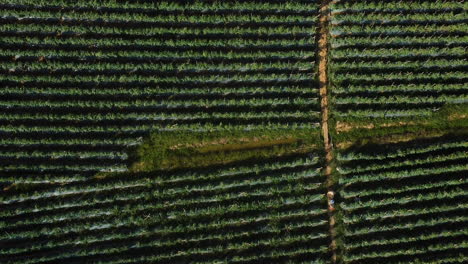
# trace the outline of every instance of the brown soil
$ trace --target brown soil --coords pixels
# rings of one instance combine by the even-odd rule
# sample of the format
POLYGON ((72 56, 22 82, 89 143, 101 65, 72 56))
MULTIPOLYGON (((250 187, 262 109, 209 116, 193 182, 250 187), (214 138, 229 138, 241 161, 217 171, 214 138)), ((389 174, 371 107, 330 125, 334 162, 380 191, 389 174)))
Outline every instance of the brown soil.
POLYGON ((464 119, 468 118, 468 115, 464 114, 463 114, 456 113, 452 114, 448 116, 448 120, 451 121, 457 120, 464 119))
POLYGON ((322 0, 319 15, 319 26, 317 30, 317 38, 318 52, 317 57, 318 69, 319 91, 321 99, 321 126, 324 145, 326 166, 325 164, 324 174, 327 178, 326 184, 327 190, 329 224, 329 229, 331 240, 329 247, 332 257, 332 263, 337 263, 337 254, 336 229, 335 227, 336 221, 334 213, 335 209, 333 199, 333 195, 328 195, 335 192, 333 189, 335 184, 332 173, 333 170, 331 165, 333 160, 332 143, 330 138, 329 125, 329 109, 328 86, 328 44, 329 32, 328 27, 330 15, 329 12, 329 6, 330 0, 322 0))
MULTIPOLYGON (((354 129, 372 129, 376 128, 393 127, 410 125, 414 125, 418 123, 415 122, 404 122, 400 121, 400 122, 385 123, 381 124, 367 123, 360 123, 362 124, 355 123, 351 123, 339 121, 336 124, 336 130, 337 134, 344 132, 348 132, 354 129)), ((427 122, 423 123, 421 123, 422 125, 427 124, 427 122)))

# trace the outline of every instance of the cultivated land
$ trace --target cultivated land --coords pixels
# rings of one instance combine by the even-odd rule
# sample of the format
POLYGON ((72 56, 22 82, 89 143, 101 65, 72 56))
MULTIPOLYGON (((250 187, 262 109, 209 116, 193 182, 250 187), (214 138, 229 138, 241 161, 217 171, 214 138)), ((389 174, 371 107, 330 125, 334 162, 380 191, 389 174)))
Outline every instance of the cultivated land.
POLYGON ((468 151, 467 62, 468 4, 463 1, 393 0, 304 1, 300 0, 153 1, 141 0, 72 1, 62 0, 0 0, 0 239, 0 263, 433 263, 463 263, 468 261, 467 193, 468 151))
POLYGON ((330 68, 332 84, 334 131, 333 137, 337 152, 339 183, 343 263, 462 263, 467 261, 467 189, 468 149, 466 145, 468 128, 467 108, 467 75, 468 65, 466 60, 467 36, 467 4, 463 1, 339 1, 332 5, 330 68))

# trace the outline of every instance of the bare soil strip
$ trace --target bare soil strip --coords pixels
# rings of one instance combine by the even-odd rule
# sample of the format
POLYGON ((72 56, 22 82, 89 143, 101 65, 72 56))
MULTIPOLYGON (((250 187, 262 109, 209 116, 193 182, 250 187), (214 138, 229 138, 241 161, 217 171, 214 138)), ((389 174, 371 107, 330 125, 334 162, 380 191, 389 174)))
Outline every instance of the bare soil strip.
POLYGON ((333 169, 331 164, 333 160, 332 145, 329 133, 329 111, 328 88, 328 76, 327 72, 328 68, 329 30, 328 26, 330 17, 330 12, 329 8, 330 0, 322 0, 319 15, 319 26, 317 30, 317 39, 318 53, 317 57, 318 71, 319 89, 321 100, 321 125, 325 151, 325 166, 324 173, 327 178, 326 182, 327 190, 329 224, 329 230, 331 239, 329 247, 332 255, 331 257, 332 263, 337 263, 337 247, 336 238, 337 234, 335 226, 336 224, 334 198, 335 195, 334 188, 335 183, 332 175, 333 169))

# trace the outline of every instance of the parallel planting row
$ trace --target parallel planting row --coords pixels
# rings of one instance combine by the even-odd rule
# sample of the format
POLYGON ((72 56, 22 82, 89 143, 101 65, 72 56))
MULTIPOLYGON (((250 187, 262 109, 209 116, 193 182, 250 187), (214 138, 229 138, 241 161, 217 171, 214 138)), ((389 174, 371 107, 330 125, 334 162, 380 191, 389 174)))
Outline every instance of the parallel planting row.
POLYGON ((434 111, 446 105, 467 104, 467 72, 466 51, 468 40, 466 9, 468 5, 465 1, 366 1, 338 1, 332 9, 331 33, 332 37, 331 50, 331 79, 333 83, 334 107, 336 120, 346 122, 361 122, 382 118, 386 120, 398 119, 399 121, 409 119, 413 120, 432 115, 434 111))
POLYGON ((468 244, 468 195, 467 191, 468 183, 468 147, 466 136, 460 137, 453 136, 382 145, 367 146, 361 149, 340 154, 338 158, 341 163, 339 170, 341 176, 340 183, 341 207, 343 214, 342 225, 344 230, 343 235, 344 263, 465 263, 468 244))
POLYGON ((0 200, 0 263, 327 263, 329 238, 320 153, 319 122, 320 110, 315 72, 315 29, 318 5, 313 1, 132 1, 0 0, 0 184, 3 190, 0 200))
POLYGON ((329 263, 336 252, 341 263, 467 263, 467 214, 468 126, 467 88, 468 2, 457 0, 335 0, 330 5, 329 81, 330 129, 335 161, 327 165, 320 130, 320 110, 316 39, 319 16, 319 1, 309 0, 166 1, 4 0, 0 2, 0 241, 0 263, 329 263), (336 228, 331 231, 325 184, 324 165, 334 167, 336 228), (338 250, 331 253, 329 245, 337 243, 338 250), (338 235, 332 242, 328 233, 338 235))
POLYGON ((468 42, 467 1, 400 1, 336 1, 332 6, 330 67, 332 88, 334 128, 333 137, 337 152, 342 233, 343 237, 341 246, 343 263, 465 263, 468 243, 467 194, 468 146, 466 142, 468 126, 467 109, 468 86, 466 52, 468 42))
POLYGON ((0 144, 1 184, 38 180, 63 182, 70 181, 72 174, 91 175, 98 171, 124 171, 128 159, 126 147, 140 143, 151 131, 166 130, 217 130, 221 128, 268 128, 289 129, 293 126, 309 128, 317 126, 319 117, 318 95, 314 75, 314 27, 317 15, 317 4, 313 1, 221 1, 211 2, 195 1, 183 2, 165 1, 154 3, 143 1, 123 3, 119 1, 105 1, 100 4, 90 1, 1 1, 0 36, 0 85, 0 144))
POLYGON ((328 227, 324 194, 319 158, 301 154, 273 158, 258 162, 216 167, 209 169, 196 169, 174 172, 156 171, 140 173, 122 173, 96 177, 84 183, 74 183, 53 190, 27 191, 10 196, 2 201, 2 209, 0 213, 2 234, 0 262, 5 263, 207 263, 311 263, 325 263, 328 258, 328 227))

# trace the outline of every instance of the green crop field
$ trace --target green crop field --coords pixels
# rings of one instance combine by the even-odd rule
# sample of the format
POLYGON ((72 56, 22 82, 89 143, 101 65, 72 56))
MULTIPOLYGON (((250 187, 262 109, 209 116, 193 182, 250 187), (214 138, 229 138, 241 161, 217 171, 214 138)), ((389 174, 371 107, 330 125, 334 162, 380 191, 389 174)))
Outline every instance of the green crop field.
POLYGON ((334 142, 336 147, 339 177, 343 263, 463 263, 467 262, 468 238, 468 201, 467 197, 468 153, 467 137, 468 69, 467 57, 468 31, 467 3, 463 1, 338 1, 332 4, 330 66, 334 120, 334 142))
POLYGON ((462 0, 173 0, 0 0, 0 263, 100 263, 104 264, 151 263, 420 263, 443 264, 468 262, 468 62, 468 3, 462 0))

